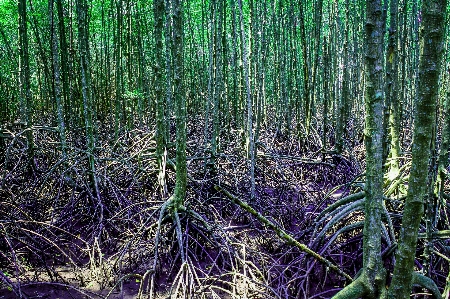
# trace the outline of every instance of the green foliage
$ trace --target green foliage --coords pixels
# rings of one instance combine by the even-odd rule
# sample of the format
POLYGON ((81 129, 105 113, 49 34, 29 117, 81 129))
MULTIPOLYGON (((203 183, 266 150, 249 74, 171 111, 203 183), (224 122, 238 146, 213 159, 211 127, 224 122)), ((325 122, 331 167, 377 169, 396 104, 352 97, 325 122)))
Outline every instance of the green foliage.
POLYGON ((17 5, 16 1, 12 0, 1 0, 0 3, 0 24, 2 28, 2 29, 11 30, 16 28, 18 10, 17 9, 17 5))

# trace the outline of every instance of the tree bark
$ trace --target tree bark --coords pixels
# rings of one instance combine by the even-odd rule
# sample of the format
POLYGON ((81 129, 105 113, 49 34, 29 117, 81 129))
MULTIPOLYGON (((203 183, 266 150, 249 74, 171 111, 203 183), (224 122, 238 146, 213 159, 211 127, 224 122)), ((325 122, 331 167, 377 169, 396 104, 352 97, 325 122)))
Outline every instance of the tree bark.
POLYGON ((164 98, 164 68, 163 45, 162 36, 163 38, 164 10, 164 0, 153 0, 154 24, 155 55, 154 77, 156 104, 156 153, 159 170, 159 175, 158 177, 160 186, 162 187, 163 193, 165 193, 165 175, 163 163, 163 157, 166 144, 165 119, 164 98))
POLYGON ((174 76, 173 85, 174 83, 173 93, 175 101, 176 117, 176 183, 174 192, 173 203, 174 209, 180 209, 183 205, 186 192, 187 178, 186 151, 186 100, 184 94, 184 90, 183 81, 184 77, 183 44, 183 7, 182 0, 172 0, 173 18, 173 48, 174 46, 173 59, 174 63, 173 66, 174 76))
POLYGON ((424 198, 427 193, 427 186, 428 164, 430 156, 430 146, 433 128, 435 123, 438 92, 438 85, 443 46, 443 39, 445 20, 446 0, 436 0, 434 1, 423 1, 422 14, 423 19, 421 23, 420 34, 420 52, 418 97, 415 103, 413 142, 412 151, 412 163, 407 196, 403 216, 403 220, 400 233, 399 246, 396 256, 396 264, 388 298, 404 299, 409 298, 411 290, 418 233, 420 222, 424 209, 424 198))
POLYGON ((242 54, 243 58, 243 63, 245 84, 247 105, 247 157, 249 160, 249 164, 251 187, 251 200, 253 200, 255 196, 255 188, 254 169, 255 165, 254 161, 255 157, 254 152, 254 146, 253 123, 253 103, 252 99, 250 82, 249 67, 247 48, 243 18, 242 0, 238 0, 239 20, 240 25, 241 41, 242 54))
MULTIPOLYGON (((88 163, 88 177, 90 185, 97 199, 100 200, 96 175, 95 158, 94 160, 95 148, 94 126, 93 117, 93 110, 91 82, 90 61, 88 21, 88 5, 86 0, 77 0, 76 5, 78 24, 78 38, 80 54, 81 82, 83 105, 83 111, 86 139, 87 149, 86 151, 88 163)), ((100 222, 102 222, 103 213, 101 203, 100 206, 100 222)))
MULTIPOLYGON (((390 140, 389 175, 388 179, 391 180, 399 175, 399 162, 398 157, 400 153, 400 142, 399 138, 400 120, 400 108, 398 96, 398 55, 397 51, 398 41, 398 28, 397 24, 398 14, 398 0, 390 0, 390 21, 388 43, 386 55, 386 101, 385 116, 384 120, 386 129, 384 130, 386 138, 385 139, 390 140)), ((384 153, 383 162, 388 156, 388 147, 386 143, 386 152, 384 153)))
POLYGON ((383 131, 383 59, 383 32, 382 5, 381 0, 371 0, 366 3, 365 46, 365 72, 366 76, 365 89, 365 108, 366 112, 364 133, 365 137, 366 159, 366 178, 365 191, 366 195, 365 206, 365 218, 363 234, 363 265, 362 274, 353 282, 338 293, 334 298, 378 298, 384 296, 386 274, 381 257, 381 219, 383 199, 382 145, 383 131))
POLYGON ((61 148, 62 157, 65 158, 66 156, 66 146, 67 148, 66 139, 65 129, 64 114, 64 108, 62 95, 61 90, 61 74, 59 61, 58 50, 58 38, 56 32, 56 28, 54 14, 54 0, 49 0, 48 3, 49 17, 49 21, 51 28, 51 40, 52 58, 53 70, 54 92, 56 103, 57 112, 58 128, 60 136, 61 148))
POLYGON ((20 106, 22 122, 26 131, 25 135, 27 140, 27 169, 30 173, 34 168, 34 143, 32 129, 33 120, 32 119, 33 113, 32 108, 33 106, 31 92, 30 73, 29 56, 28 41, 27 18, 27 7, 26 0, 18 0, 19 24, 19 70, 20 106))

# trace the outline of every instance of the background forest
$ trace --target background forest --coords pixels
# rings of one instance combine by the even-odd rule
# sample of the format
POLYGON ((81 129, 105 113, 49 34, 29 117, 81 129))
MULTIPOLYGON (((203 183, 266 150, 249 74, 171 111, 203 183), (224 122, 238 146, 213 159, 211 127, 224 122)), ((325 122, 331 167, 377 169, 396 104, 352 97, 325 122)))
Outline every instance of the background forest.
POLYGON ((435 298, 450 298, 449 162, 450 130, 450 50, 447 0, 382 0, 361 1, 339 0, 184 0, 0 0, 0 298, 333 298, 435 298))

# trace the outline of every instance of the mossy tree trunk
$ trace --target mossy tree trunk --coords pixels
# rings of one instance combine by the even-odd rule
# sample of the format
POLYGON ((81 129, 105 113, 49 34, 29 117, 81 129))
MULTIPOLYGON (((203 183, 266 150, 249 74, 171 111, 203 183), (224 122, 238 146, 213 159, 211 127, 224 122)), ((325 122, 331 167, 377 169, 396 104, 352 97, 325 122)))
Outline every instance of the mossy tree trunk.
POLYGON ((173 48, 174 46, 173 59, 174 63, 173 66, 174 78, 173 82, 174 86, 173 90, 173 94, 175 102, 176 124, 176 182, 173 199, 173 207, 175 211, 183 207, 184 200, 186 192, 187 178, 186 153, 186 102, 184 93, 183 80, 184 69, 183 64, 183 7, 182 0, 172 0, 172 8, 173 14, 172 18, 173 30, 173 48))
POLYGON ((241 49, 244 74, 246 95, 247 109, 247 132, 246 134, 247 158, 249 161, 250 176, 251 186, 251 200, 253 200, 255 196, 255 180, 254 176, 255 164, 255 155, 254 148, 255 144, 253 130, 253 103, 251 91, 250 76, 249 66, 250 62, 248 60, 249 55, 248 55, 243 16, 242 0, 238 0, 239 22, 240 26, 241 42, 241 49))
MULTIPOLYGON (((447 202, 444 198, 445 181, 448 176, 447 168, 449 163, 450 132, 450 90, 447 88, 446 94, 443 105, 443 115, 444 122, 442 132, 442 140, 439 153, 437 174, 436 185, 438 200, 439 203, 445 206, 447 202)), ((443 293, 443 297, 447 299, 450 298, 450 273, 449 271, 447 278, 445 287, 443 293)), ((446 76, 446 80, 444 82, 448 85, 450 82, 450 72, 447 72, 446 76)))
MULTIPOLYGON (((90 185, 96 197, 100 201, 96 175, 95 158, 94 159, 95 151, 94 122, 93 121, 93 105, 91 81, 90 63, 89 36, 88 13, 88 5, 86 0, 77 0, 76 5, 78 25, 78 37, 80 56, 81 82, 81 87, 83 103, 83 111, 86 140, 86 151, 88 163, 88 177, 90 185)), ((101 204, 99 204, 99 215, 100 213, 99 222, 100 224, 102 222, 103 208, 101 204)))
POLYGON ((383 130, 383 90, 384 86, 383 77, 383 29, 382 6, 381 1, 377 0, 367 2, 366 6, 365 43, 366 48, 365 69, 366 78, 365 89, 365 109, 366 113, 365 122, 365 126, 366 170, 366 188, 365 221, 363 236, 363 269, 364 273, 362 277, 367 279, 367 284, 369 296, 379 297, 385 289, 385 272, 381 258, 381 218, 383 199, 383 174, 382 170, 383 130))
POLYGON ((394 274, 389 292, 389 298, 403 299, 410 298, 418 233, 421 218, 424 208, 424 198, 428 192, 427 184, 428 166, 430 155, 430 147, 436 115, 436 107, 438 95, 438 85, 443 45, 443 38, 447 0, 436 0, 434 1, 423 1, 422 8, 422 18, 420 33, 420 54, 418 95, 415 105, 413 141, 412 152, 412 163, 408 189, 399 241, 399 248, 396 255, 396 264, 394 270, 394 274))
MULTIPOLYGON (((173 37, 173 21, 172 4, 171 0, 164 0, 165 6, 164 38, 165 44, 165 73, 166 83, 165 81, 166 90, 165 95, 166 99, 165 103, 166 129, 171 127, 171 119, 173 115, 174 111, 174 92, 173 88, 174 72, 174 60, 173 60, 175 48, 173 37)), ((168 143, 170 139, 170 130, 168 129, 166 131, 166 139, 168 143)))
POLYGON ((384 296, 385 290, 385 271, 381 257, 381 218, 383 199, 382 145, 383 133, 383 61, 382 57, 383 29, 382 6, 381 0, 374 0, 366 2, 365 47, 366 58, 365 63, 365 72, 366 76, 365 89, 365 106, 366 114, 365 121, 366 177, 365 221, 363 233, 363 267, 362 274, 348 286, 336 294, 334 298, 378 298, 384 296))
POLYGON ((164 6, 164 0, 153 0, 154 24, 155 56, 154 73, 155 79, 154 79, 156 103, 156 153, 159 172, 159 182, 164 194, 165 192, 165 174, 163 160, 164 150, 166 146, 165 110, 164 105, 165 96, 164 87, 164 68, 163 45, 164 6))
POLYGON ((399 135, 399 121, 400 123, 399 114, 399 104, 397 84, 398 78, 398 56, 397 52, 398 40, 398 29, 397 25, 398 15, 398 0, 390 0, 390 25, 388 31, 388 44, 386 54, 386 99, 385 104, 386 106, 384 118, 384 133, 386 137, 385 139, 390 140, 390 151, 387 145, 384 147, 385 151, 383 154, 383 161, 388 158, 388 150, 390 153, 389 170, 390 177, 387 179, 392 179, 398 176, 399 170, 399 165, 398 158, 400 150, 399 135))
POLYGON ((328 124, 329 122, 328 118, 329 116, 329 97, 331 93, 330 90, 330 86, 329 82, 331 81, 331 65, 330 61, 331 59, 329 42, 330 40, 330 33, 325 39, 323 48, 324 54, 324 63, 323 77, 324 75, 323 84, 323 91, 324 95, 323 100, 323 107, 322 140, 322 151, 326 153, 327 147, 328 124))

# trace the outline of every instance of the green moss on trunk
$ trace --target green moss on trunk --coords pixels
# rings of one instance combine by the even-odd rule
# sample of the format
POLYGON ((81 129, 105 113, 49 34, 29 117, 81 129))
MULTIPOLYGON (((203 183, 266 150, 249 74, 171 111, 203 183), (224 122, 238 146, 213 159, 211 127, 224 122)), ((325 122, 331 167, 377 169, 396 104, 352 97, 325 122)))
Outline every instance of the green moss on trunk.
POLYGON ((394 274, 389 292, 389 298, 404 299, 409 298, 412 285, 415 255, 420 221, 424 209, 423 204, 427 189, 428 162, 430 155, 430 144, 436 116, 436 108, 441 55, 443 45, 442 41, 445 17, 446 0, 438 0, 436 1, 424 1, 422 11, 423 19, 420 30, 420 54, 418 97, 415 103, 415 110, 412 155, 412 163, 407 196, 404 210, 399 242, 399 247, 396 257, 396 264, 394 270, 394 274))

